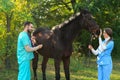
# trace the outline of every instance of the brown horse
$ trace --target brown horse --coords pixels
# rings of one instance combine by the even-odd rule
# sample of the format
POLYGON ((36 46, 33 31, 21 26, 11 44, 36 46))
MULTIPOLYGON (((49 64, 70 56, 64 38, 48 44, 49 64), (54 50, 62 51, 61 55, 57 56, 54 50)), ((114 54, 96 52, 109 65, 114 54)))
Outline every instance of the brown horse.
MULTIPOLYGON (((91 33, 96 34, 96 33, 99 29, 99 27, 95 21, 94 21, 90 12, 86 10, 81 10, 81 12, 76 14, 73 16, 69 18, 70 19, 61 24, 54 27, 51 30, 43 28, 39 28, 34 31, 33 36, 37 37, 36 38, 36 43, 37 41, 36 45, 41 44, 43 44, 43 48, 37 51, 37 52, 43 56, 42 66, 42 70, 43 80, 46 80, 46 75, 45 71, 46 69, 46 65, 48 61, 49 58, 53 58, 54 59, 55 73, 56 76, 55 77, 56 80, 60 80, 60 62, 63 61, 64 70, 65 74, 66 80, 70 80, 70 73, 69 69, 70 61, 70 57, 72 53, 73 49, 72 44, 75 38, 79 33, 82 29, 86 29, 87 30, 91 33)), ((36 72, 38 61, 38 54, 34 53, 35 57, 33 60, 33 67, 34 75, 34 79, 37 80, 37 76, 36 72)))

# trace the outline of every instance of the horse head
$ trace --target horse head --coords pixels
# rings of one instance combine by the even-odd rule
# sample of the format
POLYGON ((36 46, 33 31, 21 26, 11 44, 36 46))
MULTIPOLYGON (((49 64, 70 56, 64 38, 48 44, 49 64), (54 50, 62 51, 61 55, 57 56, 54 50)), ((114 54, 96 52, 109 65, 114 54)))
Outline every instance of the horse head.
POLYGON ((82 18, 81 21, 80 25, 83 25, 81 27, 87 30, 91 33, 92 33, 93 36, 96 37, 99 35, 99 30, 100 32, 99 26, 94 19, 92 15, 89 11, 84 9, 85 10, 81 10, 80 17, 82 18))

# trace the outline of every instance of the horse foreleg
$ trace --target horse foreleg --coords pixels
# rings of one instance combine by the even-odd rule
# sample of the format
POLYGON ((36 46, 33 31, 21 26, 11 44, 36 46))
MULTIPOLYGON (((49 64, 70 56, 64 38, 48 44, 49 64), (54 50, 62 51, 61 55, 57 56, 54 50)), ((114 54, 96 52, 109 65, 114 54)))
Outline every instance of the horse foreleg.
POLYGON ((54 60, 55 64, 54 62, 55 68, 55 80, 60 80, 60 64, 61 60, 60 59, 56 59, 54 60))
POLYGON ((32 61, 32 66, 34 74, 34 80, 37 80, 37 73, 36 73, 38 61, 38 54, 34 53, 34 59, 32 61))
POLYGON ((45 74, 46 70, 46 65, 48 61, 48 58, 47 57, 43 57, 42 66, 42 70, 43 80, 46 80, 46 72, 45 74))
POLYGON ((64 69, 66 80, 70 80, 70 76, 69 67, 70 61, 70 57, 64 57, 63 60, 64 69))

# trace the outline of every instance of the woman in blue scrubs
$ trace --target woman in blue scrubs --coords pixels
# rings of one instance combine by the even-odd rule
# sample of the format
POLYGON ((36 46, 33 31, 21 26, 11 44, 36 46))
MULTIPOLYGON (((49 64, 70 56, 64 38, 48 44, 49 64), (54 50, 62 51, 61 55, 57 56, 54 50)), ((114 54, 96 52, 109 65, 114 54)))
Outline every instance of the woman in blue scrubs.
POLYGON ((103 35, 105 40, 102 41, 101 36, 102 34, 102 30, 100 30, 99 41, 99 45, 97 49, 96 50, 91 46, 93 45, 89 45, 88 47, 92 52, 94 55, 97 55, 97 59, 98 69, 98 80, 110 80, 110 76, 112 71, 112 66, 113 68, 111 54, 114 46, 114 42, 112 38, 112 29, 110 28, 105 28, 103 32, 103 35))
POLYGON ((42 48, 42 44, 35 47, 32 47, 31 44, 31 40, 28 35, 28 33, 32 31, 33 30, 33 26, 31 22, 25 22, 24 26, 24 30, 21 32, 20 33, 18 37, 17 50, 17 55, 18 63, 19 67, 18 80, 31 80, 30 69, 30 60, 34 58, 33 51, 35 51, 41 48, 42 48))

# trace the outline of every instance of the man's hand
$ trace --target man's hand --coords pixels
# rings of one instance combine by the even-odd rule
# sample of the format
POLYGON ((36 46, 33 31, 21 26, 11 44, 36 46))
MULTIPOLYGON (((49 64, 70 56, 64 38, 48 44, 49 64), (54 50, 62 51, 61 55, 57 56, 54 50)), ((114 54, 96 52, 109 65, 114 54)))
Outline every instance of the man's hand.
POLYGON ((39 47, 40 50, 43 46, 42 44, 41 44, 37 46, 39 47))
POLYGON ((35 36, 31 36, 31 41, 33 45, 36 44, 35 36))

